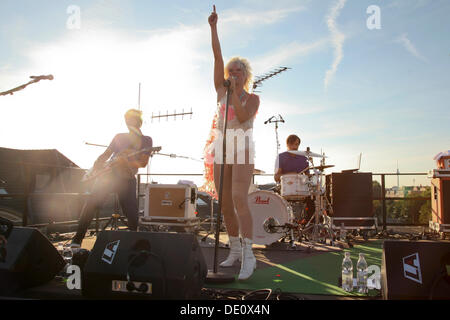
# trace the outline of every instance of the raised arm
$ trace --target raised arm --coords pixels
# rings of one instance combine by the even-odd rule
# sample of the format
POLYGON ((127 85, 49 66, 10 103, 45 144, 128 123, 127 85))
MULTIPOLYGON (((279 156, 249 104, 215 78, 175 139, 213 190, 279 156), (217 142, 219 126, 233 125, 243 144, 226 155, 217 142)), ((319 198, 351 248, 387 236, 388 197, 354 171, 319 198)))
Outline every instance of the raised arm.
POLYGON ((220 43, 217 30, 217 25, 218 17, 216 11, 215 4, 213 7, 213 11, 208 19, 211 29, 211 39, 212 47, 214 58, 214 83, 217 94, 218 100, 225 94, 226 90, 224 86, 224 63, 222 55, 220 43))

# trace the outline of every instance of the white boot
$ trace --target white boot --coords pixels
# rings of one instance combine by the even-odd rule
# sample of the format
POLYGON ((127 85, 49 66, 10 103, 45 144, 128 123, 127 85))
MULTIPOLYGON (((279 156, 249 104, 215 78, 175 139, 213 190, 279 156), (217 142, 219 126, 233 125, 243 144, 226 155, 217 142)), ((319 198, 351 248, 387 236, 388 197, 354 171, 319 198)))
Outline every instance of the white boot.
POLYGON ((256 259, 253 253, 252 248, 253 241, 251 239, 245 238, 243 241, 242 260, 240 273, 238 279, 241 280, 245 280, 249 278, 253 273, 256 268, 256 259))
POLYGON ((220 267, 232 267, 236 261, 237 261, 241 260, 242 252, 242 247, 240 237, 237 237, 229 236, 229 240, 230 250, 228 257, 226 260, 219 264, 220 267))

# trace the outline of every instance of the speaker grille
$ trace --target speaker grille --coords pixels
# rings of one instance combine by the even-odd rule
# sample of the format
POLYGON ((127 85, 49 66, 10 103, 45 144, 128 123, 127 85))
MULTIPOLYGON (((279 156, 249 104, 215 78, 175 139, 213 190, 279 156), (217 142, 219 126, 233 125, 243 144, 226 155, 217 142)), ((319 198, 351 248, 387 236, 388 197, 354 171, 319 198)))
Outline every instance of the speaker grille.
POLYGON ((327 177, 327 181, 329 184, 327 188, 333 209, 333 217, 373 217, 372 186, 372 173, 334 173, 327 177))

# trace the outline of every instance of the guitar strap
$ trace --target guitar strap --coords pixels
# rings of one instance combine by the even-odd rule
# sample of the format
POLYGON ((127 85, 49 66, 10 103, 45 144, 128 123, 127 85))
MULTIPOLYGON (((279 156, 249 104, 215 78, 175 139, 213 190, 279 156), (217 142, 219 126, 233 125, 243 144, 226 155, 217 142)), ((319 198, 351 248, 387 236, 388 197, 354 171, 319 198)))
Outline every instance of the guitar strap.
POLYGON ((132 146, 135 150, 140 150, 142 145, 142 140, 143 136, 142 132, 138 129, 134 127, 130 126, 128 126, 128 128, 130 132, 130 142, 132 146))

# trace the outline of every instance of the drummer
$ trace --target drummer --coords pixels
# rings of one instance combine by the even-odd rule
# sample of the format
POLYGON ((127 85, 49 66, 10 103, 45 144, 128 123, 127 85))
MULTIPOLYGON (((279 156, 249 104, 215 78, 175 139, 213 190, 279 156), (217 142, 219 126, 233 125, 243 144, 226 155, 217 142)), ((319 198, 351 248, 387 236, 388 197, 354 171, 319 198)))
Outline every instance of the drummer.
POLYGON ((286 141, 288 151, 279 154, 277 157, 275 167, 275 173, 274 178, 277 183, 280 183, 282 175, 296 173, 300 173, 308 167, 308 160, 306 156, 290 153, 289 151, 298 151, 299 145, 300 147, 301 139, 297 135, 291 134, 293 135, 289 135, 286 141))

